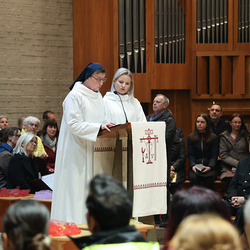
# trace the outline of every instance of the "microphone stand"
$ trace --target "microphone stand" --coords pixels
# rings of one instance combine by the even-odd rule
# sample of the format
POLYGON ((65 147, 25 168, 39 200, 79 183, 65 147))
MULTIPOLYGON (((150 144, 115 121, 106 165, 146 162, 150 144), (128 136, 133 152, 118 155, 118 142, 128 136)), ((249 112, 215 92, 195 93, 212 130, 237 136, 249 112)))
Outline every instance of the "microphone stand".
POLYGON ((116 91, 114 91, 114 94, 118 95, 120 99, 123 111, 125 116, 126 122, 127 124, 128 122, 127 116, 123 105, 123 103, 119 93, 116 91))

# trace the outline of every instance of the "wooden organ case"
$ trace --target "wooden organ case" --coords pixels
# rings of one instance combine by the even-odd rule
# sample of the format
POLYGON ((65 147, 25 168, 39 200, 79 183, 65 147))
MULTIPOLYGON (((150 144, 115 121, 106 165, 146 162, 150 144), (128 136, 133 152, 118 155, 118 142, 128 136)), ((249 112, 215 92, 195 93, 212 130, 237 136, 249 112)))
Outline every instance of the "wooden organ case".
POLYGON ((177 126, 184 130, 185 139, 194 128, 196 116, 201 113, 207 113, 213 101, 220 103, 223 107, 225 120, 234 112, 240 113, 245 119, 245 123, 250 123, 250 14, 250 0, 135 0, 73 0, 74 40, 74 79, 89 62, 100 62, 108 72, 107 76, 108 80, 101 88, 102 94, 110 90, 112 78, 116 70, 120 67, 127 67, 132 71, 135 79, 135 96, 142 103, 146 113, 152 113, 152 100, 157 93, 164 93, 170 100, 169 108, 176 118, 177 126))

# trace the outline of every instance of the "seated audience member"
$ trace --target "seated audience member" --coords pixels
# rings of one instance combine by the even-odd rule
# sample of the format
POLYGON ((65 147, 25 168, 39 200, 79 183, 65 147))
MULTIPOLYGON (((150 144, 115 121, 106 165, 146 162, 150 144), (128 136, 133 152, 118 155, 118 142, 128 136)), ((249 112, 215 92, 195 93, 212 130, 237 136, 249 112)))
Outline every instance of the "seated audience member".
POLYGON ((170 208, 169 222, 168 227, 166 234, 166 242, 172 239, 172 238, 175 233, 177 228, 183 219, 192 214, 199 214, 207 212, 210 213, 215 213, 230 222, 231 222, 231 216, 229 211, 225 204, 221 199, 220 196, 213 191, 209 189, 195 186, 188 189, 184 189, 176 192, 173 197, 173 199, 170 208))
POLYGON ((55 120, 55 116, 54 112, 53 112, 49 110, 48 110, 44 112, 43 115, 43 119, 44 125, 46 121, 49 120, 55 120))
MULTIPOLYGON (((225 131, 227 127, 227 123, 225 120, 221 119, 221 117, 223 114, 222 106, 219 104, 215 102, 214 101, 211 107, 210 106, 209 115, 211 123, 211 128, 214 134, 216 134, 218 137, 218 141, 219 139, 221 134, 225 131)), ((220 176, 221 172, 221 158, 218 156, 217 160, 216 165, 215 177, 220 176)))
POLYGON ((22 116, 18 118, 18 126, 20 129, 21 131, 23 128, 23 122, 26 117, 27 116, 22 116))
POLYGON ((219 153, 222 163, 221 162, 222 167, 221 180, 225 178, 228 186, 236 170, 236 167, 240 160, 246 158, 249 154, 249 133, 240 114, 236 113, 230 117, 227 128, 227 130, 221 135, 220 140, 220 146, 219 153))
POLYGON ((238 165, 237 165, 235 174, 230 184, 229 185, 227 192, 227 200, 225 201, 228 208, 232 216, 236 216, 234 222, 234 223, 237 227, 239 229, 240 233, 243 233, 244 229, 244 224, 243 213, 244 205, 250 194, 250 156, 240 161, 239 161, 238 165))
POLYGON ((13 189, 18 186, 22 189, 30 189, 30 193, 34 193, 38 190, 28 182, 32 180, 38 179, 38 167, 36 162, 36 158, 34 156, 34 151, 36 150, 37 142, 37 137, 32 133, 27 132, 21 135, 17 142, 16 146, 14 150, 14 154, 9 163, 8 169, 7 186, 8 189, 13 189))
POLYGON ((183 131, 179 128, 177 128, 174 140, 173 142, 172 151, 171 156, 172 154, 171 163, 170 177, 172 181, 170 186, 169 188, 171 193, 174 194, 177 189, 179 189, 180 185, 185 181, 186 177, 185 163, 186 161, 186 148, 185 141, 183 137, 183 131))
POLYGON ((218 136, 224 132, 226 130, 227 126, 227 122, 225 120, 221 119, 221 117, 223 114, 222 108, 220 104, 213 102, 213 103, 210 109, 209 115, 211 123, 211 128, 214 134, 216 134, 218 136))
POLYGON ((223 250, 242 250, 240 238, 236 228, 229 222, 222 218, 214 214, 198 214, 194 215, 191 215, 184 219, 179 226, 176 232, 169 245, 170 245, 169 249, 174 250, 214 250, 218 249, 223 250))
POLYGON ((5 129, 9 127, 8 118, 5 116, 0 116, 0 144, 1 144, 3 136, 3 133, 5 129))
POLYGON ((41 139, 44 146, 46 152, 48 156, 46 163, 46 174, 53 173, 54 171, 55 165, 56 151, 58 138, 59 132, 57 122, 54 120, 47 120, 45 123, 43 128, 42 131, 41 139))
POLYGON ((109 176, 103 174, 99 174, 92 179, 90 183, 89 194, 86 201, 86 205, 88 210, 87 219, 89 229, 93 235, 85 237, 72 239, 79 248, 80 249, 87 247, 86 249, 140 249, 159 249, 158 243, 147 242, 141 234, 134 226, 130 226, 129 222, 132 215, 132 201, 129 194, 119 182, 109 176))
POLYGON ((2 236, 3 240, 3 250, 47 250, 51 249, 50 246, 50 239, 48 235, 49 216, 49 212, 47 208, 42 204, 36 201, 32 200, 24 200, 13 203, 6 212, 3 217, 3 232, 2 236))
POLYGON ((250 200, 248 200, 244 206, 243 215, 244 213, 244 229, 245 233, 248 243, 249 247, 250 245, 250 200))
POLYGON ((205 187, 209 188, 213 190, 214 188, 214 179, 216 163, 218 156, 218 140, 216 135, 212 132, 208 115, 204 114, 197 115, 194 131, 188 136, 188 155, 190 167, 189 172, 189 178, 192 186, 195 185, 200 186, 203 180, 205 187), (200 165, 200 169, 196 168, 200 165))
MULTIPOLYGON (((44 112, 43 115, 43 123, 45 124, 47 120, 55 120, 55 116, 54 112, 53 112, 49 110, 48 110, 44 112)), ((40 137, 42 135, 42 131, 40 129, 38 132, 37 130, 37 135, 40 137)))
POLYGON ((5 187, 7 183, 7 171, 9 162, 13 155, 13 149, 16 145, 18 139, 21 135, 19 128, 15 127, 9 127, 5 129, 3 136, 3 142, 0 146, 0 189, 3 187, 5 187))
POLYGON ((24 119, 23 124, 22 134, 26 132, 29 132, 35 134, 37 138, 37 147, 35 153, 34 151, 34 156, 38 157, 42 159, 46 159, 48 156, 44 148, 42 141, 40 137, 36 135, 37 130, 40 124, 40 120, 37 118, 32 116, 28 116, 28 117, 24 119))
POLYGON ((0 130, 5 129, 9 127, 8 118, 5 116, 0 116, 0 130))

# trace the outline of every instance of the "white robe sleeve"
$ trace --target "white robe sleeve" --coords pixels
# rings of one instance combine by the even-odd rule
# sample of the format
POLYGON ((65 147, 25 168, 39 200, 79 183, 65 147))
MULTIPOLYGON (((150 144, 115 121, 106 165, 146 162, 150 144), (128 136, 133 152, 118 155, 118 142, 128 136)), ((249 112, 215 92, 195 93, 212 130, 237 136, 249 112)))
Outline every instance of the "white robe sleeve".
MULTIPOLYGON (((82 100, 78 100, 79 98, 83 98, 82 96, 72 95, 68 95, 66 99, 63 104, 64 114, 64 119, 65 119, 69 129, 72 134, 83 139, 89 140, 92 141, 96 141, 97 136, 101 125, 101 123, 97 123, 87 122, 87 118, 82 116, 83 110, 88 109, 91 107, 86 107, 85 101, 81 99, 82 100)), ((94 116, 98 116, 98 114, 91 114, 94 116)))

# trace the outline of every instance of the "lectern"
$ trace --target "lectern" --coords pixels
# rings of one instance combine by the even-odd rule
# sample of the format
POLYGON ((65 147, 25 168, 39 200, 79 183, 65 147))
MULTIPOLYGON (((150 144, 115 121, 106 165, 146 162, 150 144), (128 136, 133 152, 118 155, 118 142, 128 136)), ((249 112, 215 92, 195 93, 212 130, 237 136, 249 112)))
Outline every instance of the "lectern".
POLYGON ((121 181, 122 181, 122 147, 121 138, 127 138, 127 188, 128 192, 132 195, 130 196, 133 197, 133 168, 132 147, 132 140, 131 127, 131 123, 124 123, 126 124, 122 124, 112 127, 111 129, 111 133, 106 130, 100 131, 98 135, 98 138, 116 138, 115 155, 112 173, 113 177, 121 181))
MULTIPOLYGON (((118 180, 122 180, 122 158, 121 154, 124 149, 122 147, 121 138, 127 140, 127 189, 133 199, 133 216, 136 217, 148 216, 149 215, 166 213, 167 209, 166 208, 167 204, 166 200, 167 192, 167 160, 165 138, 165 132, 166 126, 165 122, 134 122, 120 125, 111 128, 111 132, 104 131, 100 132, 98 138, 104 138, 102 145, 105 149, 109 144, 114 146, 114 141, 109 142, 106 138, 116 139, 116 148, 108 151, 110 151, 115 154, 112 154, 112 162, 114 157, 114 162, 112 171, 112 175, 118 180)), ((105 157, 103 157, 103 161, 99 162, 101 166, 104 167, 110 164, 105 161, 105 157)))

